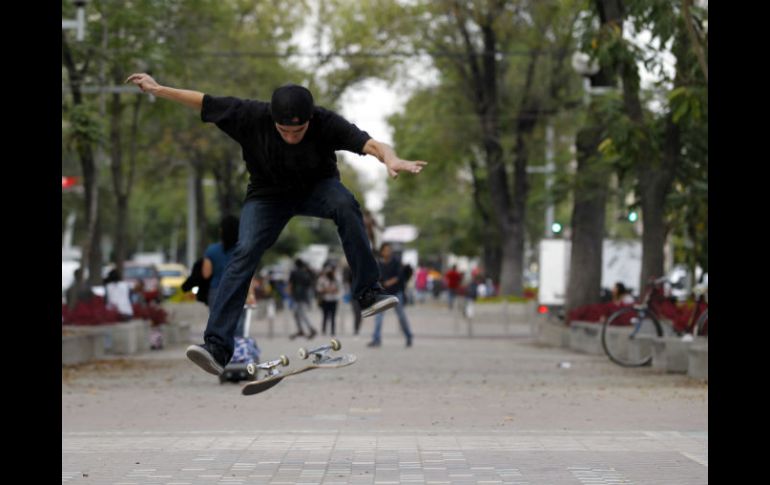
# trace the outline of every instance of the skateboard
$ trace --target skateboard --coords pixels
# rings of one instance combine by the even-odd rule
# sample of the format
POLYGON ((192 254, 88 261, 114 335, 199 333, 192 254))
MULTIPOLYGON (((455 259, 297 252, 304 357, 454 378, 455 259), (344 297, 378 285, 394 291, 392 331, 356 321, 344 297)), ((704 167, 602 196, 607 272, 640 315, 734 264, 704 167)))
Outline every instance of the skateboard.
POLYGON ((329 354, 333 351, 341 350, 341 343, 333 338, 329 344, 313 349, 299 348, 298 355, 300 359, 307 360, 312 356, 313 360, 305 366, 286 372, 281 372, 280 367, 285 367, 289 365, 289 358, 282 354, 278 359, 258 364, 250 364, 247 368, 247 372, 254 377, 261 369, 268 374, 261 379, 250 382, 244 385, 242 389, 242 395, 251 395, 260 393, 269 389, 281 382, 284 378, 303 373, 315 369, 331 369, 352 365, 358 358, 353 354, 346 354, 335 356, 329 354))

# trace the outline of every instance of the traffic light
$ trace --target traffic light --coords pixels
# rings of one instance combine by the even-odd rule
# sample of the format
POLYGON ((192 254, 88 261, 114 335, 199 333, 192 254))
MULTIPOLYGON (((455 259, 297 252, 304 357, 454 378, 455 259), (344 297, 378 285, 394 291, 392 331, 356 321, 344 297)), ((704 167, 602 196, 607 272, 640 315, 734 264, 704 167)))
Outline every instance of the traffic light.
POLYGON ((551 227, 552 233, 555 234, 559 234, 562 230, 562 226, 560 223, 556 222, 554 222, 551 227))
POLYGON ((631 211, 628 215, 628 220, 633 223, 634 221, 635 223, 638 219, 638 213, 635 211, 631 211))

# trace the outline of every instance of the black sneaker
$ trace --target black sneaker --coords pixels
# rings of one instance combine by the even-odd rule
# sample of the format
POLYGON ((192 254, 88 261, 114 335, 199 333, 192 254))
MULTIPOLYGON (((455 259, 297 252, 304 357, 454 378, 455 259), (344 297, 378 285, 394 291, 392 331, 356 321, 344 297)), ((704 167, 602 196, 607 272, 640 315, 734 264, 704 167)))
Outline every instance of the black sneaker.
POLYGON ((368 317, 397 306, 399 302, 398 298, 385 292, 382 287, 374 287, 365 291, 362 296, 358 299, 360 304, 362 317, 368 317))
POLYGON ((379 347, 381 346, 381 342, 377 341, 372 341, 367 344, 367 347, 379 347))
POLYGON ((207 372, 218 376, 222 374, 227 363, 224 358, 218 350, 207 343, 200 345, 192 345, 187 348, 186 355, 191 361, 207 372))

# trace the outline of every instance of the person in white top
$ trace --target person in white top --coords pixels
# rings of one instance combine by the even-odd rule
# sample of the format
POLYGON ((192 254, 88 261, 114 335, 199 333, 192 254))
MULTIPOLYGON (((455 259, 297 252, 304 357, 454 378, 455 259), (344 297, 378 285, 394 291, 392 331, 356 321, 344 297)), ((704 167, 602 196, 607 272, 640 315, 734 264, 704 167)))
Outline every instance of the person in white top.
POLYGON ((114 269, 110 271, 104 282, 105 286, 106 303, 108 308, 116 310, 120 314, 121 320, 125 321, 130 320, 133 316, 133 309, 131 303, 131 288, 130 284, 122 280, 120 272, 114 269))
POLYGON ((612 296, 613 302, 619 305, 630 305, 635 303, 634 297, 632 296, 630 292, 623 283, 617 282, 612 290, 612 296))
POLYGON ((322 334, 326 336, 327 320, 330 325, 330 335, 335 337, 335 319, 338 302, 341 292, 341 283, 337 277, 335 268, 332 264, 327 264, 318 278, 316 285, 316 292, 320 300, 320 305, 323 311, 322 334))

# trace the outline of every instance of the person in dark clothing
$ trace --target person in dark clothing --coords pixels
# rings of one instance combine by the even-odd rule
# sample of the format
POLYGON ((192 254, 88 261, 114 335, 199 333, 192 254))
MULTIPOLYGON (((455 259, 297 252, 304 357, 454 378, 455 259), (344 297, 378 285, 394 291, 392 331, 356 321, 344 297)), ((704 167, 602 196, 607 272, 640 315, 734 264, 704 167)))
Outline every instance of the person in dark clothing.
MULTIPOLYGON (((405 284, 403 268, 399 260, 393 257, 391 245, 388 243, 382 243, 380 250, 380 272, 382 276, 382 284, 386 291, 398 297, 399 302, 395 308, 401 329, 406 339, 406 346, 411 348, 413 338, 408 319, 404 310, 403 300, 403 295, 405 284)), ((375 318, 375 329, 371 341, 366 345, 370 347, 379 347, 381 344, 381 330, 383 321, 384 313, 378 313, 375 318)))
POLYGON ((203 265, 203 257, 194 262, 190 274, 181 287, 182 291, 187 292, 192 290, 197 287, 196 300, 201 302, 208 306, 209 299, 208 296, 210 284, 211 280, 203 277, 202 269, 203 265))
POLYGON ((295 268, 291 273, 289 279, 289 293, 292 297, 295 322, 297 326, 297 332, 289 336, 291 340, 300 336, 305 336, 309 339, 313 338, 317 332, 312 326, 307 316, 307 312, 311 301, 311 291, 313 286, 314 276, 303 260, 298 258, 295 262, 295 268), (306 335, 303 329, 303 325, 307 328, 308 332, 306 335))
POLYGON ((74 278, 73 282, 66 292, 67 305, 69 310, 74 310, 79 302, 90 302, 94 295, 90 285, 88 283, 83 276, 83 272, 82 268, 77 268, 73 274, 74 278))
POLYGON ((414 270, 410 263, 403 266, 403 294, 404 298, 403 302, 405 306, 406 305, 414 304, 414 300, 413 296, 408 288, 410 280, 414 273, 414 270))
MULTIPOLYGON (((354 335, 359 335, 362 320, 360 304, 357 299, 351 297, 350 302, 354 320, 354 335)), ((352 272, 347 264, 343 271, 344 279, 346 284, 348 288, 352 288, 352 272)))
POLYGON ((222 218, 219 225, 219 231, 220 241, 212 244, 208 246, 204 254, 203 263, 201 270, 203 278, 210 280, 208 301, 209 307, 213 307, 218 291, 219 286, 226 267, 233 255, 235 247, 237 243, 239 234, 239 221, 235 216, 229 215, 222 218))
POLYGON ((203 344, 188 347, 186 356, 206 371, 219 376, 232 356, 234 331, 243 306, 251 277, 264 252, 274 244, 282 230, 294 215, 303 215, 331 219, 336 223, 346 257, 354 273, 354 297, 359 299, 364 318, 398 305, 398 299, 380 286, 377 264, 370 247, 359 203, 340 180, 335 151, 342 150, 375 156, 385 165, 391 177, 396 178, 399 172, 420 173, 427 162, 400 159, 391 147, 374 139, 336 113, 315 105, 310 91, 302 86, 288 84, 275 89, 269 102, 218 96, 160 85, 147 73, 134 73, 125 81, 139 86, 142 91, 183 104, 199 111, 204 122, 211 122, 240 144, 250 177, 246 200, 241 212, 239 241, 232 259, 223 276, 207 324, 203 344))

